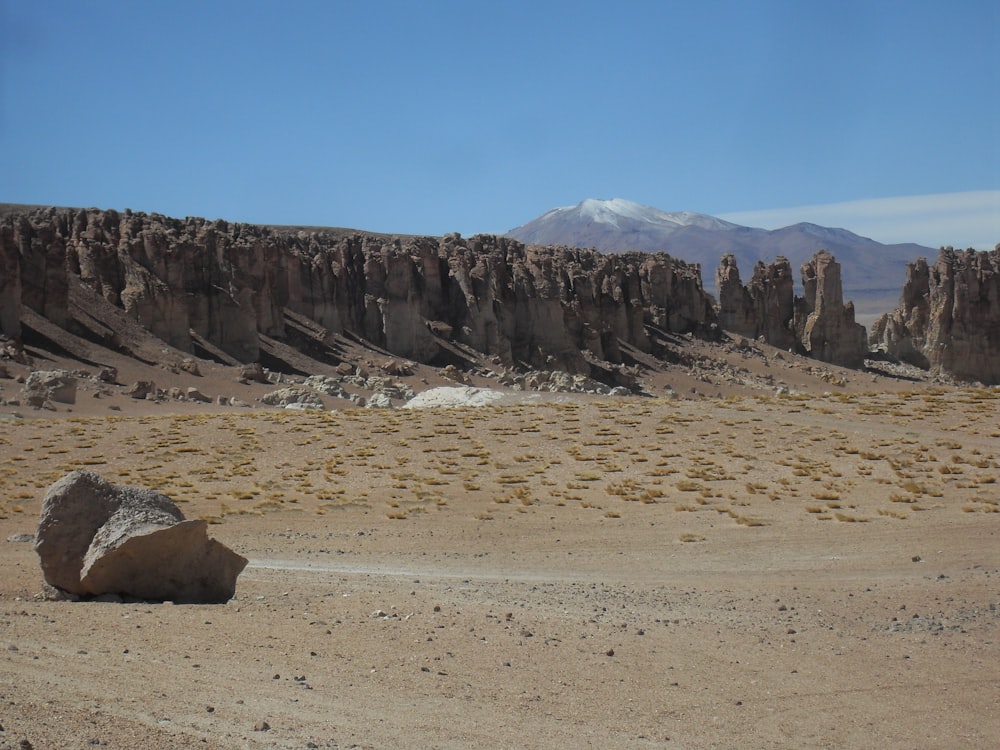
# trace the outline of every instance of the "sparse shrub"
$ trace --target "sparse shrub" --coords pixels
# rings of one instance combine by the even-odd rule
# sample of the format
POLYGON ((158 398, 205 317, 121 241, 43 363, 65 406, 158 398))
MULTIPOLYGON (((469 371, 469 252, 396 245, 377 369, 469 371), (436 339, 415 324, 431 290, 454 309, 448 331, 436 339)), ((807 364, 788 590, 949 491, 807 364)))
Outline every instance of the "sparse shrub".
POLYGON ((706 537, 700 534, 694 533, 684 533, 678 538, 682 542, 688 543, 705 541, 706 537))

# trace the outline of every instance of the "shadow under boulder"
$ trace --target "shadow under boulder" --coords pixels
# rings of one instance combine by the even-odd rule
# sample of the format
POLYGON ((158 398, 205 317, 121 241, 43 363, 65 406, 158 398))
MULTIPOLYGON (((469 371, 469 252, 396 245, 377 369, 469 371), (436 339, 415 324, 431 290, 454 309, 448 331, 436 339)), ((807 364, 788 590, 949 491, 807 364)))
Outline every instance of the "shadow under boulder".
POLYGON ((187 519, 167 496, 149 489, 112 484, 93 472, 73 471, 52 484, 45 495, 35 544, 46 583, 65 593, 86 597, 113 595, 149 601, 172 601, 178 603, 223 603, 234 596, 237 578, 249 561, 207 535, 207 522, 187 519))

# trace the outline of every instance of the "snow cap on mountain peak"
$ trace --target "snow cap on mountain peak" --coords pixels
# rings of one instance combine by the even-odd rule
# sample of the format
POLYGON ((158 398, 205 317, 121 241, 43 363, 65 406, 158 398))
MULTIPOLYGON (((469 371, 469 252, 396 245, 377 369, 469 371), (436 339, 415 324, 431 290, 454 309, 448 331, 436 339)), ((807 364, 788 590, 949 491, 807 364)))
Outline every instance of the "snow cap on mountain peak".
POLYGON ((689 225, 697 225, 705 228, 722 229, 734 226, 717 218, 694 212, 668 212, 620 198, 604 199, 587 198, 575 206, 561 208, 549 213, 574 212, 581 218, 594 222, 619 227, 621 219, 627 219, 668 229, 675 229, 689 225))

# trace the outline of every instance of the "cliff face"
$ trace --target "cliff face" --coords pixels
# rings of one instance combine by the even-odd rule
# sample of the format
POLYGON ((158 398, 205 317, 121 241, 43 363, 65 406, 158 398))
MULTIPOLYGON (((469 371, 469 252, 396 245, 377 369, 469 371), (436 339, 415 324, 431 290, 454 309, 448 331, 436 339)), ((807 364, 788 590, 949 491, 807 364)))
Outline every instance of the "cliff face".
POLYGON ((719 302, 717 310, 719 325, 725 330, 738 335, 756 339, 761 333, 759 329, 760 316, 756 304, 757 300, 747 287, 743 286, 735 254, 724 254, 715 275, 716 289, 719 302))
POLYGON ((588 369, 583 351, 612 362, 620 361, 621 341, 648 352, 647 325, 674 332, 708 332, 716 321, 710 298, 701 287, 699 269, 661 254, 602 255, 592 251, 555 247, 528 247, 508 238, 490 236, 405 239, 317 232, 280 233, 264 227, 116 211, 46 209, 5 218, 0 225, 0 326, 8 337, 20 334, 19 310, 22 303, 61 326, 73 328, 68 289, 73 276, 172 346, 192 352, 194 333, 238 360, 251 363, 260 357, 258 334, 280 339, 285 335, 285 312, 303 315, 331 332, 353 334, 402 357, 432 363, 445 338, 508 362, 581 373, 588 369))
POLYGON ((820 251, 801 267, 804 295, 801 299, 794 296, 792 275, 789 261, 783 257, 777 258, 773 264, 756 263, 750 283, 742 286, 734 255, 724 256, 716 276, 719 299, 719 326, 736 334, 755 338, 762 337, 768 343, 781 348, 794 348, 819 360, 849 367, 862 366, 867 347, 864 328, 854 322, 854 309, 851 303, 844 305, 839 265, 829 253, 820 251))
POLYGON ((817 359, 849 367, 861 367, 868 349, 865 328, 855 322, 853 304, 849 302, 845 305, 843 300, 840 264, 827 251, 820 251, 801 268, 804 296, 795 300, 794 326, 797 338, 805 352, 817 359))
POLYGON ((878 320, 873 327, 870 343, 885 349, 889 354, 930 370, 934 375, 947 374, 960 379, 1000 384, 1000 244, 992 251, 957 251, 949 247, 941 250, 935 263, 930 266, 923 257, 908 266, 906 280, 898 308, 878 320))

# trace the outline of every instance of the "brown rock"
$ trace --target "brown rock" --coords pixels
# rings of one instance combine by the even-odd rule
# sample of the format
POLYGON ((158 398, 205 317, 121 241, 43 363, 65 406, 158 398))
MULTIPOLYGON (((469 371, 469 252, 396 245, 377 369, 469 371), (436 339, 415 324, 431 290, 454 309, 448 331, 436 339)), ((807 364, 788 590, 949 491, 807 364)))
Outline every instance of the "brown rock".
POLYGON ((146 599, 204 603, 226 601, 234 595, 236 579, 248 561, 207 536, 207 525, 203 520, 185 521, 181 512, 167 496, 147 489, 115 485, 90 472, 73 471, 49 487, 44 500, 35 543, 46 583, 71 594, 96 596, 110 594, 146 599))
POLYGON ((185 392, 185 395, 188 400, 203 403, 212 403, 212 398, 204 394, 198 389, 193 387, 188 387, 185 392))
POLYGON ((207 523, 203 520, 188 520, 151 530, 145 522, 120 511, 98 532, 86 556, 79 584, 90 594, 116 593, 146 600, 173 601, 179 603, 221 603, 229 600, 235 592, 236 579, 248 561, 207 535, 207 523))
POLYGON ((413 369, 409 364, 394 359, 392 360, 388 360, 381 365, 380 369, 387 374, 395 376, 407 376, 413 374, 413 369))
POLYGON ((268 382, 263 366, 258 362, 252 362, 242 366, 239 379, 243 382, 253 382, 264 383, 268 382))
POLYGON ((790 262, 783 256, 778 256, 773 263, 766 265, 761 262, 756 264, 749 288, 760 322, 758 335, 762 335, 767 343, 787 351, 795 346, 795 336, 793 327, 794 309, 794 282, 790 262))
POLYGON ((732 254, 724 255, 716 272, 716 286, 719 303, 718 308, 718 318, 719 326, 732 333, 753 338, 758 336, 760 323, 755 304, 749 290, 742 284, 736 259, 732 254))
POLYGON ((1000 383, 1000 283, 1000 244, 992 251, 957 251, 950 247, 942 249, 932 267, 922 258, 909 265, 899 305, 895 310, 879 319, 873 327, 870 339, 871 344, 902 360, 929 370, 933 375, 948 375, 959 379, 992 384, 1000 383))
POLYGON ((732 255, 724 256, 716 275, 719 298, 719 325, 734 334, 756 338, 761 337, 768 343, 784 349, 794 349, 820 360, 849 367, 862 366, 867 349, 864 328, 855 323, 853 303, 843 303, 840 267, 831 254, 821 249, 802 269, 804 297, 794 298, 790 265, 786 258, 780 256, 770 265, 757 262, 751 281, 746 287, 741 286, 738 268, 732 255))
POLYGON ((24 394, 25 404, 41 406, 50 401, 69 404, 74 404, 76 400, 77 383, 76 378, 71 372, 64 370, 55 370, 51 371, 34 371, 29 374, 24 385, 24 394))
POLYGON ((719 296, 718 317, 720 327, 734 334, 751 338, 761 338, 769 344, 784 349, 794 348, 796 344, 793 327, 794 311, 794 284, 789 260, 780 255, 773 263, 766 265, 761 261, 755 265, 751 279, 746 286, 742 286, 735 256, 725 255, 716 274, 717 291, 719 296))
POLYGON ((800 344, 807 354, 822 361, 848 367, 861 367, 868 349, 865 328, 855 322, 853 303, 843 301, 840 267, 833 255, 821 249, 801 269, 804 292, 803 298, 797 299, 795 307, 795 329, 800 344))
POLYGON ((0 333, 13 339, 21 336, 21 306, 22 294, 19 244, 15 238, 18 232, 12 219, 0 221, 0 333))
MULTIPOLYGON (((240 362, 257 362, 260 355, 259 335, 284 339, 287 318, 303 319, 326 333, 309 345, 327 346, 337 335, 350 334, 399 357, 425 363, 434 360, 449 340, 499 358, 501 363, 590 374, 584 349, 598 359, 620 365, 622 342, 648 353, 653 346, 646 329, 711 336, 716 317, 709 297, 701 287, 700 269, 662 254, 629 253, 610 255, 575 248, 526 246, 509 238, 483 235, 466 240, 454 234, 439 238, 393 238, 326 232, 281 232, 263 227, 194 218, 173 219, 156 214, 72 209, 47 209, 6 217, 0 225, 0 263, 19 270, 20 293, 10 280, 11 296, 61 326, 69 322, 68 290, 73 276, 108 304, 117 307, 172 347, 193 353, 192 334, 240 362)), ((18 309, 10 302, 0 312, 4 330, 19 331, 18 309)))
POLYGON ((126 395, 134 399, 139 400, 145 399, 149 395, 155 392, 155 384, 151 381, 140 380, 136 382, 126 391, 126 395))

